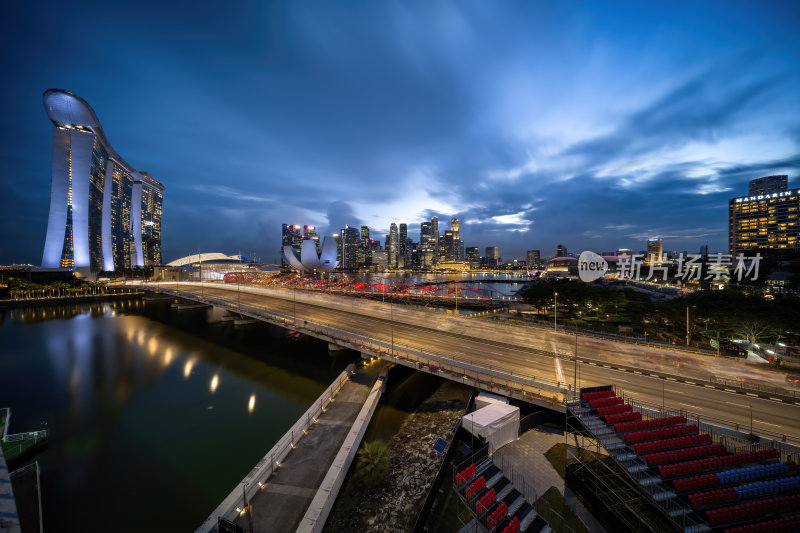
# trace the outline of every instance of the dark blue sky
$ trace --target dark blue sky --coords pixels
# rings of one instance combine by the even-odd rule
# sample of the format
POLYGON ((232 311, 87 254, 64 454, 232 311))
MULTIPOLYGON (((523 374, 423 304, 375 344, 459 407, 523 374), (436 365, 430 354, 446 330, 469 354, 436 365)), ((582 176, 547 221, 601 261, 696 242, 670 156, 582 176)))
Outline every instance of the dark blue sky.
POLYGON ((253 253, 272 261, 278 256, 281 222, 315 224, 329 235, 345 224, 368 224, 382 241, 391 221, 408 222, 415 240, 422 218, 459 216, 465 246, 499 245, 502 258, 523 257, 526 248, 552 255, 558 242, 573 250, 643 249, 646 237, 664 236, 666 250, 727 249, 727 198, 746 193, 747 180, 774 173, 790 174, 790 187, 800 187, 800 4, 796 2, 496 2, 478 1, 344 2, 61 2, 43 3, 7 0, 0 26, 3 106, 0 151, 0 263, 40 262, 48 213, 52 128, 41 105, 41 93, 52 86, 72 91, 92 104, 114 148, 137 169, 148 171, 165 184, 163 248, 165 262, 197 250, 253 253))

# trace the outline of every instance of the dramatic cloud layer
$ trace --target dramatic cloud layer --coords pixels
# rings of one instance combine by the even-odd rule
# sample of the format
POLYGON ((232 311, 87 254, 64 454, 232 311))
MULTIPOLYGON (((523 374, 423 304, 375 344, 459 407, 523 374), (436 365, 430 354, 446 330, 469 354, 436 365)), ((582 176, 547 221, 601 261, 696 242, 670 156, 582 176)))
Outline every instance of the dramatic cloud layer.
POLYGON ((201 250, 254 254, 271 261, 278 259, 281 222, 315 224, 328 234, 346 225, 368 224, 382 241, 392 221, 409 223, 411 238, 418 238, 419 221, 438 214, 441 232, 451 216, 459 216, 466 246, 499 246, 502 258, 522 257, 528 248, 552 255, 558 242, 573 250, 643 249, 646 237, 663 236, 667 250, 725 249, 727 244, 727 198, 746 193, 747 180, 769 174, 790 174, 790 187, 800 186, 800 91, 800 18, 797 3, 609 3, 437 1, 383 2, 185 2, 9 4, 2 19, 4 134, 0 149, 1 206, 0 263, 40 261, 47 219, 52 130, 41 105, 41 93, 49 87, 67 88, 92 104, 116 150, 136 167, 151 172, 166 185, 163 247, 165 261, 201 250))

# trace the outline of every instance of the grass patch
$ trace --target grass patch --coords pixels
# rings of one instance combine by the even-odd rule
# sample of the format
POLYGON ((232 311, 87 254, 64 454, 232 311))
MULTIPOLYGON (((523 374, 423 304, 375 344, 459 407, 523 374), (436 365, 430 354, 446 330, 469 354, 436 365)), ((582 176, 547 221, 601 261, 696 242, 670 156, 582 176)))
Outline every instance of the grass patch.
POLYGON ((590 533, 586 527, 574 513, 556 487, 552 486, 536 501, 536 510, 548 523, 551 529, 557 533, 563 533, 573 531, 576 533, 590 533))
MULTIPOLYGON (((577 447, 562 443, 558 443, 549 449, 544 455, 561 477, 565 479, 566 466, 577 461, 577 447), (571 451, 569 460, 567 458, 567 450, 571 451)), ((581 453, 582 461, 589 461, 596 458, 596 454, 582 448, 581 453)))

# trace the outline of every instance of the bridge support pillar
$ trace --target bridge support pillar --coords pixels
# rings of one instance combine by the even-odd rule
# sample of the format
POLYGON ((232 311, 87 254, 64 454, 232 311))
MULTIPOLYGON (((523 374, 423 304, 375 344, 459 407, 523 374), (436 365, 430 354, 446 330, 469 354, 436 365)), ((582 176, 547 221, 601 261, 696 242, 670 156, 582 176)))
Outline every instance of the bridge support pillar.
POLYGON ((336 352, 347 349, 347 347, 341 346, 335 343, 329 342, 328 344, 328 348, 329 352, 336 352))

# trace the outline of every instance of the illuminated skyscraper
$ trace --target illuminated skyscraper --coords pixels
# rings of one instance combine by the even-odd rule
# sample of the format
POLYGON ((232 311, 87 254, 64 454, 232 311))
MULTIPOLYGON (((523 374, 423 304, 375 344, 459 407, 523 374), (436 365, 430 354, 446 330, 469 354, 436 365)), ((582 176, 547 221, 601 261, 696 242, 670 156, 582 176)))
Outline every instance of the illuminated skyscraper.
POLYGON ((540 262, 540 250, 528 250, 526 253, 526 263, 528 267, 532 267, 538 265, 540 262))
POLYGON ((135 170, 118 155, 108 141, 94 111, 85 100, 66 91, 51 88, 43 93, 43 103, 48 116, 54 125, 49 219, 42 261, 42 267, 88 267, 91 271, 112 270, 134 266, 161 265, 161 223, 164 186, 147 174, 135 170))
POLYGON ((359 238, 359 229, 346 226, 341 231, 342 253, 342 260, 340 267, 344 269, 354 269, 358 268, 358 252, 360 239, 359 238))
POLYGON ((431 221, 431 230, 433 234, 434 242, 434 263, 439 262, 440 252, 440 236, 438 226, 438 217, 434 216, 431 221))
POLYGON ((398 268, 403 268, 411 265, 407 265, 408 255, 408 238, 407 223, 400 223, 399 227, 398 246, 398 255, 397 264, 398 268))
POLYGON ((746 253, 751 250, 759 248, 800 250, 800 188, 788 189, 788 176, 770 176, 750 181, 749 196, 729 199, 729 250, 731 254, 746 253))
POLYGON ((396 268, 398 265, 398 236, 397 225, 393 222, 390 226, 390 231, 388 245, 388 266, 391 268, 396 268))
POLYGON ((497 268, 499 261, 499 250, 497 246, 493 246, 491 247, 486 247, 485 250, 486 263, 488 268, 497 268))
POLYGON ((655 238, 653 239, 648 239, 647 244, 647 255, 645 259, 645 264, 655 263, 659 263, 662 261, 663 249, 663 240, 655 238))
POLYGON ((281 260, 282 266, 286 267, 290 266, 283 255, 283 247, 287 245, 292 246, 298 257, 301 255, 301 246, 303 238, 301 231, 301 226, 296 224, 282 224, 281 260))

